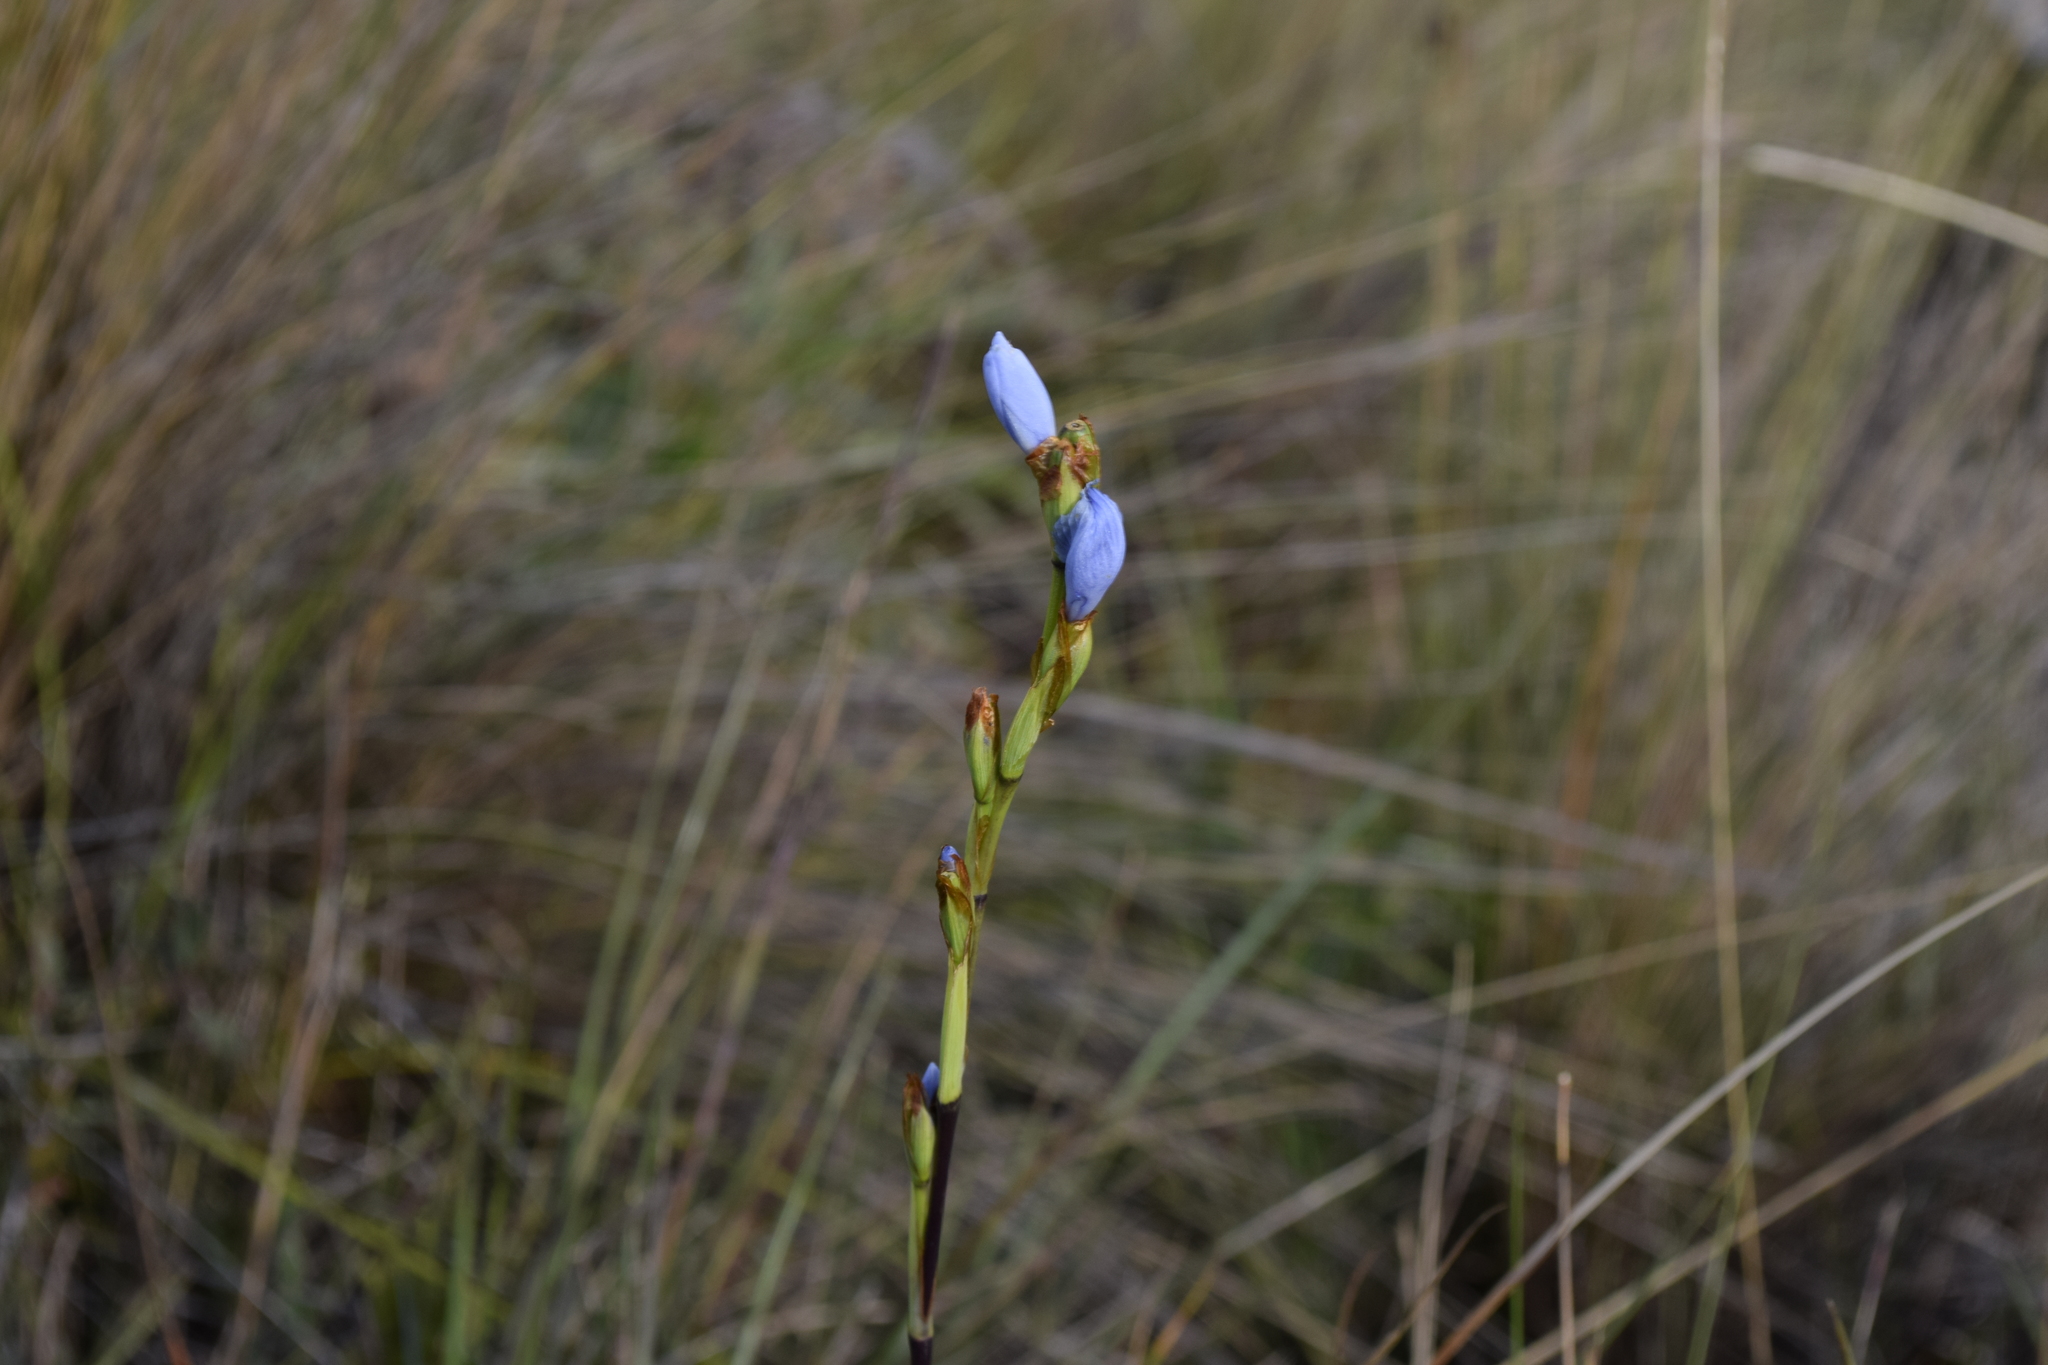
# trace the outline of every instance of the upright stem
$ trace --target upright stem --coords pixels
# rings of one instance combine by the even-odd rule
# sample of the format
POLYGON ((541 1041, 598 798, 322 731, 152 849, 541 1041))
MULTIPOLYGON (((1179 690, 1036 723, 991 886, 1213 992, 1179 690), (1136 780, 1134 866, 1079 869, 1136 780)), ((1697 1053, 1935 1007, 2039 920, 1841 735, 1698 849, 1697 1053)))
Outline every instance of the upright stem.
MULTIPOLYGON (((962 938, 958 870, 941 861, 941 895, 949 946, 949 963, 941 1026, 936 1088, 930 1108, 936 1132, 929 1185, 919 1185, 913 1171, 910 1357, 913 1365, 930 1365, 934 1357, 934 1301, 951 1156, 964 1089, 971 983, 1001 830, 1032 748, 1084 671, 1092 653, 1092 617, 1075 623, 1067 620, 1065 566, 1055 558, 1044 625, 1031 659, 1031 683, 1005 728, 998 724, 994 698, 978 690, 968 712, 969 764, 977 792, 964 856, 968 922, 962 938), (976 747, 978 735, 992 742, 992 749, 976 747), (980 720, 1001 732, 976 731, 980 720)), ((1064 463, 1068 476, 1053 495, 1040 477, 1048 528, 1079 499, 1082 484, 1064 463)), ((1031 455, 1035 474, 1043 460, 1072 461, 1076 450, 1062 441, 1047 441, 1031 455)), ((1074 426, 1086 432, 1085 418, 1074 426)))
POLYGON ((959 1106, 957 1102, 949 1103, 941 1102, 933 1111, 937 1132, 932 1182, 923 1245, 923 1257, 920 1269, 920 1299, 925 1335, 929 1338, 935 1313, 935 1296, 943 1220, 959 1106))
POLYGON ((969 1002, 973 960, 971 955, 949 964, 942 1018, 939 1061, 940 1071, 937 1099, 940 1106, 957 1106, 963 1090, 969 1002))
POLYGON ((976 915, 980 914, 991 883, 996 849, 1002 827, 1019 783, 998 775, 989 801, 976 804, 971 820, 969 849, 967 856, 970 890, 976 902, 976 915))
POLYGON ((908 1244, 908 1274, 910 1283, 918 1289, 918 1301, 913 1304, 914 1323, 912 1333, 914 1339, 920 1335, 928 1339, 932 1330, 929 1306, 922 1293, 925 1256, 925 1239, 932 1185, 931 1178, 919 1181, 914 1178, 908 1244))

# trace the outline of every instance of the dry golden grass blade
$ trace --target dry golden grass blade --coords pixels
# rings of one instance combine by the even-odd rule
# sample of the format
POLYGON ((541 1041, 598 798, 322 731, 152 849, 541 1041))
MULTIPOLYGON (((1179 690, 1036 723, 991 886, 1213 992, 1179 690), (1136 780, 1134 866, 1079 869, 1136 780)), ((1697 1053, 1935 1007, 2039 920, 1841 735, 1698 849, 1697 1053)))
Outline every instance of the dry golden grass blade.
POLYGON ((1745 164, 1757 174, 1828 189, 1877 202, 1974 232, 2037 256, 2048 258, 2048 224, 1941 187, 1859 164, 1796 149, 1766 144, 1752 147, 1745 153, 1745 164))

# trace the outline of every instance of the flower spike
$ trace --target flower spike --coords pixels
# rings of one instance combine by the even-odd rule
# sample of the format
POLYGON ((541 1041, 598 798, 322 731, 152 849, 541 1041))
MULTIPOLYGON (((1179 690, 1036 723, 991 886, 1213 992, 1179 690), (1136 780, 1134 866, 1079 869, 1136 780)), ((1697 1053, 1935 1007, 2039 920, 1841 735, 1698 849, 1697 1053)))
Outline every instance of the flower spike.
POLYGON ((1002 715, 995 695, 975 688, 964 715, 963 740, 974 805, 963 850, 947 844, 939 853, 934 881, 947 960, 937 1062, 904 1078, 904 1129, 912 1179, 908 1257, 908 1341, 912 1365, 933 1365, 934 1303, 952 1152, 966 1089, 970 1000, 981 926, 993 876, 999 837, 1031 751, 1087 670, 1094 646, 1094 615, 1123 565, 1127 546, 1120 508, 1097 487, 1104 454, 1085 415, 1057 427, 1050 394, 1027 357, 996 332, 984 360, 984 378, 991 403, 1008 434, 1022 447, 1054 553, 1043 627, 1031 658, 1028 686, 1010 716, 1002 715))

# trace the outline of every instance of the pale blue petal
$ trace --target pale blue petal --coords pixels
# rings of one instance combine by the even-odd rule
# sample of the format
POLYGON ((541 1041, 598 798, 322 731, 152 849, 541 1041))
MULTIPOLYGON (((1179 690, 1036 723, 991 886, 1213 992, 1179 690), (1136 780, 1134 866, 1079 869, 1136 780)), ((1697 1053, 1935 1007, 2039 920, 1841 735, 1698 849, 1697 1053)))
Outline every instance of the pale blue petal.
POLYGON ((984 378, 990 401, 1008 434, 1027 453, 1056 434, 1055 412, 1048 390, 1024 353, 1010 344, 1001 332, 997 332, 984 359, 984 378))
POLYGON ((1073 509, 1056 521, 1051 531, 1055 550, 1066 567, 1066 611, 1069 621, 1079 621, 1095 611, 1119 573, 1126 555, 1126 540, 1120 508, 1091 483, 1073 509))

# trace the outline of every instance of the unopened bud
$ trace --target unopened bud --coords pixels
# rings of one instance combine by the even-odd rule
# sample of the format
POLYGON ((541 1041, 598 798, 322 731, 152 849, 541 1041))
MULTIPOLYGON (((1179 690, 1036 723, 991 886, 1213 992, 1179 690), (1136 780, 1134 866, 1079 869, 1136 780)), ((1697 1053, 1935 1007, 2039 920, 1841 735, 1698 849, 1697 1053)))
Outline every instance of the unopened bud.
POLYGON ((973 949, 974 926, 971 895, 968 885, 964 860, 953 846, 947 845, 939 855, 936 880, 941 926, 951 961, 958 962, 969 956, 973 949))
POLYGON ((967 707, 964 733, 966 756, 976 802, 983 803, 991 799, 996 779, 996 751, 999 728, 999 698, 984 688, 975 688, 967 707))
POLYGON ((1054 547, 1065 568, 1064 610, 1068 621, 1078 623, 1093 615, 1122 568, 1126 553, 1126 539, 1120 508, 1106 495, 1091 484, 1070 510, 1051 526, 1054 547))
POLYGON ((935 1123, 930 1112, 929 1088, 915 1075, 906 1075, 903 1088, 903 1112, 902 1123, 905 1146, 915 1185, 927 1185, 932 1180, 936 1135, 935 1123))
POLYGON ((984 379, 990 401, 1005 429, 1022 450, 1029 452, 1055 436, 1055 412, 1046 386, 1024 353, 1011 345, 1001 332, 997 332, 984 359, 984 379))

